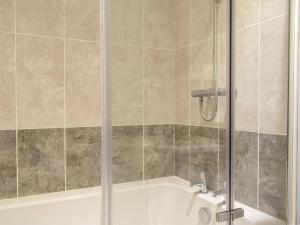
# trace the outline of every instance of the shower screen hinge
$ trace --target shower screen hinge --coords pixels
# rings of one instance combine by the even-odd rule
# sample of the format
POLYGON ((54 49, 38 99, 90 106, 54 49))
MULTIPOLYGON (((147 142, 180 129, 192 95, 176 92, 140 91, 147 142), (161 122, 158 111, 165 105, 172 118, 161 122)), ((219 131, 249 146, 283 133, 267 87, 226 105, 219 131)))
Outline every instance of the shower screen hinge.
POLYGON ((217 222, 221 222, 232 221, 239 218, 244 217, 244 209, 240 208, 236 208, 238 209, 234 209, 230 211, 228 211, 220 212, 216 214, 216 220, 217 222))

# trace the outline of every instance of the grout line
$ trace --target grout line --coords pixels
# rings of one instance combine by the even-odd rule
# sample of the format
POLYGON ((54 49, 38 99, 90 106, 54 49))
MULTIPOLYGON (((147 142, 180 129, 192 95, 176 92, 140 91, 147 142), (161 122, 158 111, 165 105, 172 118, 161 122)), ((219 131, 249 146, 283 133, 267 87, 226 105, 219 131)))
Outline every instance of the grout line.
MULTIPOLYGON (((257 197, 256 195, 257 199, 256 208, 259 209, 259 200, 260 202, 259 195, 260 193, 259 188, 260 184, 259 186, 260 179, 259 178, 260 172, 259 167, 260 169, 260 162, 259 158, 260 154, 260 134, 259 136, 260 128, 260 102, 261 98, 260 94, 260 86, 261 68, 260 66, 261 60, 261 21, 258 25, 258 92, 257 103, 258 101, 257 122, 258 126, 257 127, 257 197)), ((259 22, 261 19, 261 0, 259 2, 259 22)))
MULTIPOLYGON (((66 40, 65 38, 63 39, 64 41, 64 129, 63 127, 64 135, 64 172, 65 190, 67 190, 67 170, 66 147, 66 40)), ((66 36, 66 0, 63 0, 64 6, 64 37, 66 36)))
MULTIPOLYGON (((188 121, 189 125, 188 132, 189 139, 188 143, 189 157, 189 171, 188 178, 191 183, 191 95, 190 97, 191 89, 191 85, 190 64, 190 50, 191 48, 189 46, 188 53, 188 83, 189 87, 188 88, 188 100, 189 108, 188 121)), ((190 44, 191 40, 190 30, 191 28, 191 0, 189 0, 189 15, 188 32, 189 33, 188 40, 188 44, 190 44)))
MULTIPOLYGON (((279 17, 283 16, 289 13, 287 12, 285 12, 279 15, 275 16, 274 16, 270 18, 266 19, 260 21, 260 17, 258 22, 250 24, 240 27, 237 28, 237 32, 244 29, 252 27, 271 20, 276 19, 279 17)), ((187 45, 184 45, 178 48, 175 48, 175 51, 178 51, 184 48, 189 47, 200 44, 202 44, 207 41, 213 40, 213 38, 211 37, 208 38, 199 40, 199 41, 194 42, 187 45)), ((225 36, 228 34, 224 33, 222 33, 217 35, 220 37, 225 36)))
MULTIPOLYGON (((143 148, 142 146, 143 152, 143 182, 145 179, 145 46, 144 48, 145 40, 145 0, 142 0, 142 45, 143 43, 142 52, 143 56, 142 54, 143 60, 142 58, 143 63, 142 70, 142 82, 143 80, 142 89, 143 93, 142 94, 142 101, 143 105, 142 109, 143 115, 142 117, 143 121, 143 142, 142 140, 143 148)), ((150 189, 146 188, 146 224, 148 224, 149 218, 149 194, 150 196, 149 190, 150 189)), ((147 184, 147 188, 148 186, 148 178, 146 182, 147 184)))
POLYGON ((132 45, 124 44, 120 44, 114 43, 116 44, 112 44, 112 46, 121 47, 136 48, 142 48, 154 50, 169 51, 173 51, 176 49, 168 48, 160 48, 147 46, 139 45, 132 45))
POLYGON ((96 41, 80 39, 70 38, 61 37, 51 36, 44 35, 30 34, 23 33, 17 32, 1 31, 0 29, 0 33, 13 34, 19 35, 22 36, 26 36, 35 37, 46 38, 53 39, 66 40, 77 41, 84 42, 95 43, 99 43, 100 45, 100 41, 96 41))
POLYGON ((18 88, 17 69, 17 39, 16 30, 17 32, 16 24, 17 18, 16 14, 17 8, 17 1, 15 1, 14 18, 14 59, 15 85, 15 101, 16 119, 16 160, 16 177, 17 199, 19 196, 19 167, 18 144, 18 88))
MULTIPOLYGON (((216 81, 215 79, 216 84, 216 88, 219 88, 219 83, 220 85, 219 78, 220 65, 219 63, 220 57, 221 41, 222 36, 218 35, 222 32, 220 32, 221 23, 220 19, 221 19, 220 13, 220 9, 221 5, 218 6, 220 7, 216 7, 217 2, 214 2, 213 11, 214 9, 214 26, 213 24, 216 34, 217 40, 214 40, 213 42, 215 46, 214 47, 214 65, 214 72, 213 76, 216 76, 216 81), (217 17, 218 21, 216 19, 217 17)), ((217 110, 218 132, 217 136, 218 140, 218 144, 217 149, 218 149, 217 160, 218 163, 217 168, 217 189, 220 190, 220 100, 221 99, 217 98, 217 110)))
MULTIPOLYGON (((163 124, 131 124, 117 125, 113 125, 113 127, 125 127, 144 126, 157 126, 174 125, 189 126, 194 127, 198 127, 216 129, 226 129, 221 127, 220 128, 216 127, 212 127, 200 125, 192 125, 176 123, 175 124, 171 123, 165 123, 163 124)), ((256 133, 269 135, 286 136, 288 135, 286 133, 282 133, 264 132, 251 131, 243 130, 237 130, 235 131, 239 132, 256 133)), ((18 130, 35 130, 54 129, 64 129, 64 127, 44 127, 42 128, 18 128, 18 130)), ((89 126, 70 126, 65 128, 67 129, 86 128, 100 128, 101 126, 102 125, 97 126, 99 125, 91 126, 93 125, 89 126)), ((14 131, 17 129, 0 129, 0 131, 14 131)))
POLYGON ((176 50, 175 52, 176 47, 177 37, 176 33, 177 29, 176 22, 177 12, 176 3, 174 0, 175 4, 171 5, 173 6, 173 35, 174 39, 173 64, 173 102, 174 106, 173 104, 174 113, 173 111, 174 127, 173 141, 174 151, 174 176, 176 176, 176 117, 177 119, 176 112, 177 106, 176 86, 176 50))
POLYGON ((172 73, 173 79, 172 91, 173 93, 173 125, 173 146, 174 150, 173 161, 174 159, 173 166, 173 175, 176 176, 176 140, 175 142, 176 134, 176 94, 175 90, 177 89, 175 87, 176 83, 176 57, 175 53, 176 43, 176 14, 177 16, 176 4, 172 4, 173 16, 173 24, 172 22, 173 32, 174 48, 172 49, 173 53, 172 59, 173 61, 173 75, 172 73))
MULTIPOLYGON (((276 19, 282 16, 289 14, 289 11, 287 11, 285 12, 272 17, 261 20, 260 21, 260 23, 265 23, 263 22, 269 21, 273 19, 276 19)), ((260 20, 261 19, 261 15, 258 16, 260 16, 260 20)))
POLYGON ((174 131, 173 136, 174 155, 174 176, 176 176, 176 162, 175 164, 176 156, 176 146, 175 148, 176 142, 175 143, 176 133, 176 124, 175 126, 176 120, 176 97, 175 93, 176 77, 176 72, 175 74, 176 66, 175 51, 173 51, 173 91, 173 109, 174 109, 173 116, 173 127, 174 131))
POLYGON ((144 10, 145 4, 144 0, 142 0, 142 64, 143 62, 142 69, 142 114, 143 112, 142 119, 142 128, 143 128, 142 132, 143 138, 142 142, 143 158, 143 180, 145 180, 145 109, 144 111, 145 105, 145 65, 145 48, 144 50, 145 36, 144 26, 145 22, 145 15, 144 10))

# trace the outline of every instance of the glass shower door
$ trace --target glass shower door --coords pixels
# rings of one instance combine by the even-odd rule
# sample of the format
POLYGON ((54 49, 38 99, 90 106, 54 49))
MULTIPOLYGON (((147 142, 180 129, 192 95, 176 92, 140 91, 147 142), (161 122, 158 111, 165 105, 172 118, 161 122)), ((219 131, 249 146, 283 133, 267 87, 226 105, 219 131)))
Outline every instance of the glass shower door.
POLYGON ((289 0, 269 2, 263 1, 242 1, 236 0, 236 14, 235 73, 235 85, 237 92, 235 99, 235 112, 234 143, 235 147, 233 164, 234 168, 234 186, 235 208, 240 207, 244 208, 246 214, 253 210, 256 216, 252 220, 259 224, 286 224, 287 214, 287 166, 288 148, 287 144, 288 100, 288 47, 289 25, 289 0))

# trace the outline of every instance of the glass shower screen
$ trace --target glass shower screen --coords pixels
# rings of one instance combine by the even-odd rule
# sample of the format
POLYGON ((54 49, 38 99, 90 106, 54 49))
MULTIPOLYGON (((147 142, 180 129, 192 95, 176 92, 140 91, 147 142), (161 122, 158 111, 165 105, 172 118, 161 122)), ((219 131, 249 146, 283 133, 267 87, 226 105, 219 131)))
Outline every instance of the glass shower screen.
POLYGON ((288 0, 277 1, 271 7, 268 1, 192 0, 111 0, 111 5, 108 25, 112 35, 106 35, 110 70, 111 94, 107 104, 111 106, 111 112, 107 111, 111 119, 111 124, 107 124, 111 140, 111 162, 107 167, 111 173, 105 176, 112 181, 112 224, 150 225, 167 224, 263 224, 267 223, 282 225, 286 220, 287 127, 288 35, 288 0))

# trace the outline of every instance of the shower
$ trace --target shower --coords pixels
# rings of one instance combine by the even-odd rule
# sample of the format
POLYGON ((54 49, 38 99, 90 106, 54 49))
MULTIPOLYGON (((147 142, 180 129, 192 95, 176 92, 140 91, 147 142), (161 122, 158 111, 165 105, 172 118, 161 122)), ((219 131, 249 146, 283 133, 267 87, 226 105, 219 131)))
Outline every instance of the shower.
POLYGON ((219 40, 220 32, 220 8, 221 0, 214 0, 213 14, 214 18, 213 19, 213 67, 211 80, 211 84, 209 89, 197 91, 192 91, 192 97, 199 97, 199 111, 202 118, 206 121, 211 121, 215 119, 218 109, 218 96, 225 95, 225 91, 219 90, 218 86, 219 68, 219 50, 220 44, 219 40))

